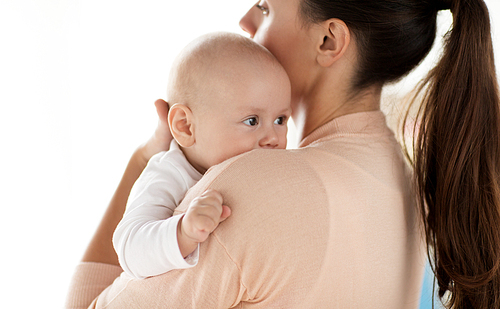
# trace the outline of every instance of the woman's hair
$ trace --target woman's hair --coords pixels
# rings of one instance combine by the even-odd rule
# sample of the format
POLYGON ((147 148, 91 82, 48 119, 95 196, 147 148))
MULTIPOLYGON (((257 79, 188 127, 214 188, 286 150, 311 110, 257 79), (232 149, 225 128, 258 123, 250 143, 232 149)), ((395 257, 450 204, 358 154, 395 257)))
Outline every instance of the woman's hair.
POLYGON ((483 0, 384 0, 302 0, 301 13, 307 22, 318 22, 333 18, 341 19, 347 24, 356 40, 360 57, 357 74, 352 87, 358 90, 374 85, 381 85, 401 78, 418 65, 431 49, 435 37, 437 10, 450 9, 453 15, 453 26, 445 38, 443 54, 436 66, 420 84, 413 102, 422 99, 414 129, 413 155, 408 155, 414 166, 418 201, 423 218, 429 254, 439 287, 439 295, 449 308, 500 308, 500 102, 494 62, 488 10, 483 0))

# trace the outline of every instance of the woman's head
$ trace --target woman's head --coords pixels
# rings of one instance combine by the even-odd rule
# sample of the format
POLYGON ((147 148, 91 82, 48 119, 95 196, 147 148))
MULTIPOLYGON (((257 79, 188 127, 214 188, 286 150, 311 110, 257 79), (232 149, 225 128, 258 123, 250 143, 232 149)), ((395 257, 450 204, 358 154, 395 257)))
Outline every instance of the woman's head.
POLYGON ((355 42, 357 49, 357 59, 351 81, 351 90, 358 91, 374 85, 380 85, 397 80, 405 75, 420 63, 430 50, 434 41, 436 30, 436 13, 441 7, 432 0, 394 0, 384 1, 362 0, 344 0, 340 1, 324 0, 262 0, 242 18, 240 24, 255 40, 268 48, 280 61, 290 75, 293 88, 304 87, 310 75, 304 74, 309 72, 314 66, 317 38, 312 32, 316 26, 330 20, 339 20, 347 25, 348 33, 355 42))
POLYGON ((269 1, 261 1, 262 5, 258 4, 250 9, 240 22, 240 26, 257 42, 264 46, 273 53, 286 70, 291 82, 293 92, 292 97, 299 95, 304 92, 313 78, 310 72, 314 65, 314 55, 312 34, 302 27, 302 23, 298 11, 300 0, 271 0, 269 1))
POLYGON ((420 63, 430 50, 434 42, 436 31, 436 19, 438 8, 435 0, 394 0, 384 1, 362 0, 301 0, 300 11, 303 19, 308 23, 317 23, 332 18, 338 18, 345 22, 357 43, 358 53, 358 60, 356 73, 353 82, 353 87, 358 90, 376 84, 382 85, 397 80, 408 73, 420 63))

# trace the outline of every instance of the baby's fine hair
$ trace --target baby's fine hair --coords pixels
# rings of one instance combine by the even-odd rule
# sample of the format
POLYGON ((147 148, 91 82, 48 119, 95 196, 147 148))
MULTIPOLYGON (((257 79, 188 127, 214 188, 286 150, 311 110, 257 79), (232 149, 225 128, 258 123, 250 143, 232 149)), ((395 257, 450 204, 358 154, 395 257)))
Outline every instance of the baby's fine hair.
POLYGON ((167 94, 169 104, 182 102, 187 105, 193 104, 200 99, 200 94, 207 96, 212 94, 213 83, 216 82, 218 87, 225 83, 230 84, 232 80, 253 67, 260 69, 278 68, 278 70, 284 70, 276 59, 266 48, 250 39, 234 33, 224 32, 215 32, 200 36, 187 45, 180 53, 175 60, 170 71, 167 94))

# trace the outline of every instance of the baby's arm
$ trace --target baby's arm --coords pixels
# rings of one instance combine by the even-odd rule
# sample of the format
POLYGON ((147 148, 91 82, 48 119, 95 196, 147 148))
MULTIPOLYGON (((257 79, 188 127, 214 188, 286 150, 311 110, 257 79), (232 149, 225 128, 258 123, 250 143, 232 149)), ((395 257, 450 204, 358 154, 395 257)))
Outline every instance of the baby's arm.
POLYGON ((184 217, 181 217, 177 230, 177 240, 181 254, 185 257, 192 253, 197 248, 198 244, 205 241, 211 232, 213 232, 218 225, 229 216, 231 212, 229 207, 222 205, 223 201, 221 194, 213 190, 208 190, 192 201, 184 217))
POLYGON ((173 269, 186 268, 196 265, 197 259, 196 253, 189 259, 185 260, 179 249, 177 242, 177 227, 182 215, 171 217, 174 210, 184 196, 186 191, 202 177, 184 158, 177 145, 172 143, 171 151, 158 154, 152 158, 132 189, 124 216, 113 235, 113 243, 121 265, 125 272, 137 278, 143 278, 160 274, 173 269))

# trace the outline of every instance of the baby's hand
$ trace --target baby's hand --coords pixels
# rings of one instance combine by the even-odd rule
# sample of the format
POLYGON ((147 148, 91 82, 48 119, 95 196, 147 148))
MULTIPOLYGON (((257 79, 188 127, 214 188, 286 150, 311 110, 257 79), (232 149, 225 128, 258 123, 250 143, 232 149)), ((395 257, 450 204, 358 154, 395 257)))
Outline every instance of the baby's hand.
POLYGON ((198 244, 206 240, 211 232, 213 232, 218 225, 228 217, 230 216, 231 212, 230 208, 224 205, 222 205, 223 201, 221 194, 214 190, 207 190, 200 196, 192 200, 186 213, 183 218, 179 221, 177 233, 177 238, 181 254, 185 257, 192 253, 196 248, 198 244))

